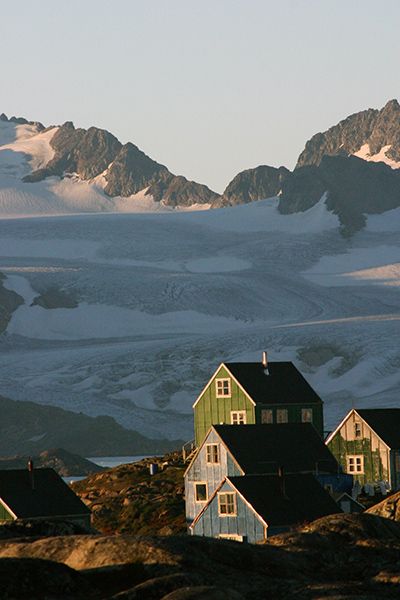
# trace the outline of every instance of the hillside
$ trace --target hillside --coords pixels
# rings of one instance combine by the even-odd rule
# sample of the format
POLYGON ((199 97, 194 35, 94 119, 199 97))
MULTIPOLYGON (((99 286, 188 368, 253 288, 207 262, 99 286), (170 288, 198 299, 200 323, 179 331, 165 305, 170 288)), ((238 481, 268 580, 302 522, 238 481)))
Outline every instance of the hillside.
POLYGON ((0 457, 0 469, 26 469, 29 460, 32 460, 35 468, 53 468, 61 477, 72 476, 83 476, 104 471, 104 468, 78 455, 59 448, 55 449, 45 450, 36 456, 23 456, 19 455, 12 457, 0 457))
POLYGON ((138 432, 126 429, 119 425, 112 417, 106 416, 91 417, 83 414, 67 411, 57 407, 42 405, 27 401, 14 401, 0 396, 0 407, 3 417, 0 424, 0 456, 9 457, 14 454, 34 456, 51 448, 63 448, 71 453, 83 456, 124 456, 160 453, 175 449, 183 444, 180 440, 170 441, 160 439, 154 440, 147 438, 138 432))
POLYGON ((155 457, 131 464, 121 466, 93 475, 73 484, 73 489, 93 512, 93 527, 103 533, 110 533, 142 535, 173 535, 186 533, 183 476, 185 469, 180 453, 172 453, 159 458, 155 457), (159 471, 154 475, 150 475, 149 468, 150 463, 156 464, 159 471))
POLYGON ((309 526, 294 532, 273 538, 267 544, 260 546, 243 545, 236 542, 186 536, 132 536, 128 535, 108 536, 67 536, 0 541, 0 574, 3 592, 16 599, 28 597, 33 600, 49 596, 55 600, 71 598, 129 600, 264 600, 268 598, 280 599, 319 600, 330 598, 340 600, 369 600, 397 598, 400 593, 398 555, 400 548, 400 525, 371 515, 337 515, 321 519, 309 526))

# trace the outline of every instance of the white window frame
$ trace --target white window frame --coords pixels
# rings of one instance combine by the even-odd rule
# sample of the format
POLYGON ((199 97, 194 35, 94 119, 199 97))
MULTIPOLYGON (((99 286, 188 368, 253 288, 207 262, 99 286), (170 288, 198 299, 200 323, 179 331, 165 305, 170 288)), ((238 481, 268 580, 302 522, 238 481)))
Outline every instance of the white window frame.
POLYGON ((194 494, 195 502, 198 503, 204 503, 208 501, 208 496, 209 498, 208 491, 208 485, 207 481, 199 481, 194 483, 194 494), (197 496, 197 486, 198 486, 201 485, 205 486, 205 491, 206 489, 205 496, 206 496, 204 500, 199 500, 197 496))
POLYGON ((302 408, 301 411, 301 422, 304 423, 312 423, 313 421, 313 409, 311 408, 302 408), (309 415, 310 418, 306 418, 306 415, 309 415))
POLYGON ((234 534, 226 534, 220 533, 218 536, 219 539, 223 539, 230 540, 238 542, 243 542, 244 535, 234 534))
POLYGON ((274 418, 273 409, 262 409, 261 412, 261 423, 264 424, 273 424, 274 422, 274 418), (267 415, 268 413, 268 417, 267 415))
POLYGON ((215 385, 216 397, 219 398, 230 398, 231 396, 231 379, 229 378, 217 378, 215 381, 215 385), (225 386, 227 386, 227 388, 225 391, 225 386))
POLYGON ((233 517, 237 516, 237 502, 236 493, 234 492, 218 492, 218 513, 220 517, 233 517), (233 499, 233 512, 222 512, 221 509, 221 504, 225 504, 228 508, 228 502, 225 498, 225 500, 220 500, 224 496, 231 496, 233 499))
POLYGON ((364 474, 364 457, 361 453, 361 455, 347 455, 346 459, 347 471, 348 474, 364 474))
POLYGON ((288 409, 277 409, 276 414, 276 423, 280 424, 284 423, 288 423, 288 409))
POLYGON ((218 444, 206 444, 206 463, 209 464, 219 464, 220 462, 220 445, 218 444), (216 451, 214 450, 216 447, 216 451))
POLYGON ((241 425, 246 424, 246 412, 245 410, 242 410, 238 411, 231 411, 231 424, 234 425, 241 425))

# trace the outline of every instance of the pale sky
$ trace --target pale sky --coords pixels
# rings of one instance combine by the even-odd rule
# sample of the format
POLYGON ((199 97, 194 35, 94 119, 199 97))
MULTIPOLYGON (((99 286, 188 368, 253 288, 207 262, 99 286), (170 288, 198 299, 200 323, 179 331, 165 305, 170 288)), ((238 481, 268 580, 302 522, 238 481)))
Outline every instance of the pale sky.
POLYGON ((400 98, 399 58, 400 54, 400 0, 36 0, 0 0, 1 101, 0 112, 42 121, 46 126, 72 120, 76 126, 87 127, 95 125, 109 130, 123 142, 132 141, 154 159, 164 164, 173 172, 206 184, 220 193, 239 171, 262 164, 292 168, 307 139, 317 132, 326 129, 351 113, 370 107, 380 108, 391 98, 400 98))

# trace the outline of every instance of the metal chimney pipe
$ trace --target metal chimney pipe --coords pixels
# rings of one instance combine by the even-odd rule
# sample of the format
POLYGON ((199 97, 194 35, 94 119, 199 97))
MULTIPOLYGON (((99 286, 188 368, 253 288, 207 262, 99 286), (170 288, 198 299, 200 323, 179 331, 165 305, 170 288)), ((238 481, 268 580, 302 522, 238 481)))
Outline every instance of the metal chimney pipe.
POLYGON ((262 353, 262 364, 265 370, 268 366, 268 360, 267 353, 268 352, 264 351, 262 353))

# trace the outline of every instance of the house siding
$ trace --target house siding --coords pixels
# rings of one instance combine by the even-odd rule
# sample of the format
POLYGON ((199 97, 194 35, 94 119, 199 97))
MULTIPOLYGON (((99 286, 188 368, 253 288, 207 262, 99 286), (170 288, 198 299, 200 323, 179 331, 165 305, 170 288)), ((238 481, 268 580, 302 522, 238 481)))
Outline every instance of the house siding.
POLYGON ((354 455, 362 455, 364 463, 363 473, 352 473, 354 480, 363 485, 370 483, 372 484, 383 481, 388 481, 394 490, 398 488, 399 481, 395 476, 395 472, 391 466, 395 459, 394 455, 391 458, 389 449, 387 447, 367 424, 353 410, 337 432, 327 445, 346 473, 348 472, 347 465, 347 457, 354 455), (360 424, 361 429, 359 438, 355 434, 355 423, 360 424))
POLYGON ((186 519, 188 526, 204 506, 205 502, 196 502, 195 495, 195 482, 207 482, 208 490, 208 499, 212 495, 217 487, 226 476, 238 476, 243 474, 222 443, 220 438, 214 430, 211 430, 189 468, 185 476, 185 489, 186 519), (206 461, 206 445, 215 443, 219 444, 220 454, 220 462, 217 464, 208 464, 206 461))
POLYGON ((262 542, 266 537, 266 529, 263 522, 254 510, 246 503, 242 499, 229 482, 225 482, 221 487, 220 492, 236 492, 236 498, 237 516, 219 516, 218 511, 218 493, 213 499, 192 529, 193 535, 212 537, 218 538, 221 535, 236 535, 243 536, 243 540, 252 543, 262 542))
POLYGON ((255 413, 253 404, 231 376, 224 366, 221 366, 213 377, 200 397, 194 408, 195 442, 197 447, 201 444, 211 425, 218 424, 231 424, 231 411, 237 411, 242 410, 246 411, 246 423, 251 424, 255 423, 255 413), (215 380, 221 378, 231 380, 231 397, 217 398, 215 380))

